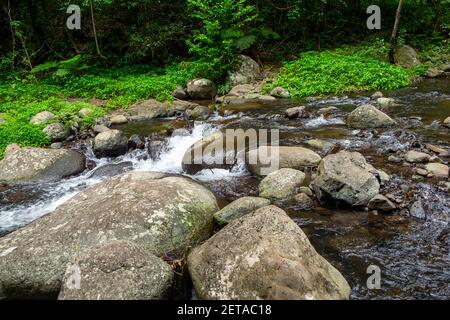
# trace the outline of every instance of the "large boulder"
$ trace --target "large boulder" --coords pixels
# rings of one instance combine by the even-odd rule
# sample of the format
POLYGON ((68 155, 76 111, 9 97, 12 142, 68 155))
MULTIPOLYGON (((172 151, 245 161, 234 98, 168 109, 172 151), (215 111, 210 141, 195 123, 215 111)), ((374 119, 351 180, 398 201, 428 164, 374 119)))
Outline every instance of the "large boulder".
POLYGON ((228 81, 231 87, 237 86, 238 85, 249 84, 258 80, 261 75, 261 71, 258 63, 251 58, 247 56, 243 55, 238 55, 234 68, 229 74, 228 81))
POLYGON ((364 105, 357 108, 349 114, 347 121, 349 127, 359 129, 374 128, 389 127, 395 125, 396 123, 393 119, 375 107, 371 105, 364 105))
POLYGON ((196 293, 200 299, 246 300, 277 299, 293 300, 298 299, 305 300, 318 299, 348 299, 350 294, 350 287, 341 274, 334 267, 315 251, 305 234, 287 215, 283 210, 273 206, 266 206, 239 219, 234 220, 202 245, 194 249, 188 257, 188 267, 196 293))
POLYGON ((213 215, 216 221, 220 225, 225 225, 229 223, 233 220, 239 218, 260 208, 265 206, 270 205, 270 201, 267 199, 256 197, 242 197, 232 202, 213 215))
POLYGON ((95 138, 93 144, 93 149, 95 154, 100 157, 114 157, 122 155, 126 153, 128 149, 128 140, 123 134, 120 130, 109 130, 99 133, 95 138))
POLYGON ((318 171, 318 175, 314 182, 314 187, 318 199, 322 202, 332 201, 351 206, 366 206, 372 198, 379 194, 380 184, 376 176, 378 173, 373 166, 367 163, 363 155, 357 152, 340 151, 341 152, 324 157, 319 166, 318 171))
POLYGON ((4 159, 0 163, 0 181, 9 183, 20 182, 30 182, 42 180, 56 180, 82 172, 85 168, 85 156, 77 151, 62 149, 22 148, 16 146, 7 149, 4 159))
POLYGON ((211 99, 215 97, 217 92, 215 84, 210 80, 206 79, 196 79, 189 82, 188 82, 187 86, 187 90, 186 90, 189 97, 193 99, 211 99))
POLYGON ((112 240, 128 240, 134 242, 148 252, 160 257, 164 255, 181 256, 185 249, 202 241, 210 235, 213 227, 213 214, 219 210, 215 196, 209 190, 188 178, 177 176, 167 176, 161 173, 136 171, 116 176, 81 192, 59 207, 55 211, 0 239, 0 297, 9 298, 33 298, 56 297, 60 289, 67 264, 84 251, 102 243, 112 240))
POLYGON ((160 102, 154 99, 150 99, 138 103, 133 105, 126 110, 126 118, 130 121, 136 121, 134 122, 151 120, 153 119, 167 116, 169 107, 166 103, 160 102))
POLYGON ((280 200, 291 199, 296 195, 298 190, 305 180, 305 174, 301 171, 289 168, 284 168, 277 171, 271 173, 264 178, 261 182, 259 186, 259 197, 266 198, 272 200, 280 200))
POLYGON ((281 168, 290 168, 302 170, 306 168, 315 167, 320 163, 321 159, 320 155, 309 149, 301 147, 277 146, 260 146, 259 148, 251 150, 246 153, 246 160, 248 168, 253 174, 262 175, 266 175, 281 168))
POLYGON ((129 241, 113 240, 113 241, 98 245, 82 253, 69 263, 63 280, 63 284, 58 299, 63 300, 145 300, 168 299, 173 279, 173 273, 168 264, 145 250, 141 247, 129 241))
POLYGON ((404 45, 400 46, 395 49, 394 56, 396 64, 400 65, 400 66, 408 68, 417 66, 421 64, 417 57, 417 52, 411 47, 407 45, 404 45))

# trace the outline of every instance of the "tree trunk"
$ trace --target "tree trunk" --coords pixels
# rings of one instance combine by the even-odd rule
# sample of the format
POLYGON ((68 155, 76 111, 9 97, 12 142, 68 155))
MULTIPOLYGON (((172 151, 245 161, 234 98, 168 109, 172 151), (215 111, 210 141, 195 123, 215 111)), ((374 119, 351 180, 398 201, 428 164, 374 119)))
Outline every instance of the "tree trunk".
POLYGON ((12 46, 12 69, 14 69, 15 63, 15 55, 16 41, 15 32, 13 26, 13 21, 12 17, 11 10, 10 0, 7 1, 7 5, 4 9, 6 12, 8 16, 10 30, 11 34, 12 46))
POLYGON ((436 0, 435 8, 436 12, 434 22, 434 31, 436 32, 440 32, 441 30, 440 26, 441 24, 441 13, 442 15, 441 8, 441 0, 436 0))
POLYGON ((394 52, 397 40, 397 35, 400 22, 401 12, 403 4, 403 0, 399 0, 399 2, 396 14, 395 21, 391 37, 390 43, 389 60, 391 64, 395 64, 394 52))
POLYGON ((104 58, 104 57, 101 52, 99 45, 98 40, 96 29, 94 14, 93 4, 92 0, 90 0, 90 9, 92 25, 95 42, 97 54, 101 57, 104 58))

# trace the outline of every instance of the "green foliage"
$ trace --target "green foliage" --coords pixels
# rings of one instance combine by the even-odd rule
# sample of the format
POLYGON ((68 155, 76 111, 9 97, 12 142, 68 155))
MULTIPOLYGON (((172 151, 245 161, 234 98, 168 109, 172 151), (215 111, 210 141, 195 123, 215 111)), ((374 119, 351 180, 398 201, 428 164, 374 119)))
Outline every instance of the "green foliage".
POLYGON ((396 89, 409 84, 411 75, 408 71, 400 67, 388 64, 362 54, 345 54, 344 50, 336 51, 314 52, 303 53, 299 59, 285 64, 276 79, 271 83, 266 85, 265 90, 268 91, 277 86, 281 86, 289 90, 294 97, 303 97, 315 95, 330 94, 337 94, 354 91, 381 89, 396 89))
POLYGON ((196 58, 201 63, 203 75, 214 80, 222 78, 231 66, 236 53, 249 48, 255 42, 256 37, 245 32, 250 22, 256 18, 255 7, 247 4, 245 0, 188 0, 189 12, 191 17, 200 23, 200 28, 193 31, 193 38, 186 40, 190 51, 196 58))

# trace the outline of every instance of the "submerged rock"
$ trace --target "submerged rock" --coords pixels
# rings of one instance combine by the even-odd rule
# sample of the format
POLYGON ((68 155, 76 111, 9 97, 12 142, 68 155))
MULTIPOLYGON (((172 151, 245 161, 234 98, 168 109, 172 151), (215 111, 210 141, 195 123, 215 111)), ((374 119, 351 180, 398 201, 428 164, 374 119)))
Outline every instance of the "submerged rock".
POLYGON ((70 176, 82 172, 85 168, 85 156, 78 152, 72 150, 60 149, 24 148, 15 145, 7 149, 4 159, 0 163, 0 181, 5 182, 30 182, 42 180, 55 180, 70 176))
POLYGON ((357 152, 340 151, 339 153, 326 156, 319 165, 318 171, 318 175, 314 182, 314 186, 317 196, 321 202, 334 201, 343 203, 352 206, 366 206, 372 198, 378 194, 380 189, 380 184, 373 172, 377 171, 371 165, 367 163, 363 155, 357 152))
POLYGON ((96 136, 93 143, 93 150, 97 157, 116 157, 122 155, 126 153, 128 149, 128 139, 124 136, 122 132, 118 130, 109 130, 101 133, 96 136))
POLYGON ((293 198, 302 184, 304 183, 305 179, 305 174, 298 170, 288 168, 284 168, 277 171, 271 173, 264 178, 261 182, 259 186, 259 197, 266 198, 272 200, 283 200, 293 198))
POLYGON ((260 208, 265 206, 270 205, 270 201, 267 199, 256 197, 242 197, 232 202, 213 215, 216 221, 220 225, 225 225, 229 223, 233 220, 239 218, 256 210, 260 208))
POLYGON ((113 240, 104 244, 97 245, 73 259, 69 264, 63 279, 63 285, 58 297, 59 300, 148 300, 167 299, 172 288, 173 272, 167 263, 148 252, 141 246, 129 241, 121 241, 113 240), (79 286, 73 282, 74 271, 79 272, 79 286))
POLYGON ((188 257, 188 267, 196 293, 200 299, 247 300, 277 299, 296 300, 303 300, 348 299, 350 294, 350 287, 341 274, 335 268, 316 252, 303 232, 287 215, 283 210, 273 206, 267 206, 232 222, 200 246, 194 249, 188 257))
POLYGON ((189 97, 193 99, 211 99, 215 97, 217 92, 215 84, 210 80, 206 79, 197 79, 189 82, 188 82, 187 86, 187 90, 186 90, 189 97))
POLYGON ((362 129, 388 127, 396 125, 396 122, 387 115, 373 106, 371 105, 365 105, 357 108, 349 115, 347 120, 348 124, 351 128, 362 129))
POLYGON ((262 146, 260 147, 249 151, 246 155, 246 161, 251 172, 258 175, 265 175, 280 168, 288 168, 299 169, 299 170, 311 167, 315 167, 320 163, 321 158, 318 154, 311 150, 303 147, 273 146, 262 146))
POLYGON ((261 71, 258 63, 251 58, 247 56, 243 55, 238 55, 236 61, 235 65, 233 69, 229 74, 228 79, 228 83, 233 87, 238 85, 249 84, 259 79, 261 75, 261 71))
POLYGON ((189 246, 193 246, 209 236, 213 227, 213 214, 219 210, 215 196, 207 189, 190 179, 178 176, 167 176, 161 173, 149 172, 130 172, 112 178, 79 193, 51 213, 16 231, 0 239, 0 291, 2 298, 43 298, 56 297, 60 289, 67 264, 84 251, 97 245, 112 240, 128 240, 136 243, 146 252, 159 256, 171 253, 179 254, 189 246))

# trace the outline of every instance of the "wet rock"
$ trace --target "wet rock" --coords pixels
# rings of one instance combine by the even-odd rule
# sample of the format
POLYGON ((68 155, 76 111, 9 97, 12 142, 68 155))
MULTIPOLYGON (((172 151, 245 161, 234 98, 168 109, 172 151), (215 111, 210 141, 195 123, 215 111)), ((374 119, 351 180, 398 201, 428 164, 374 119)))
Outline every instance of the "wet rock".
POLYGON ((259 79, 261 75, 261 71, 258 63, 251 58, 247 56, 243 55, 238 55, 236 61, 235 65, 233 69, 229 74, 228 79, 228 83, 233 87, 237 85, 248 84, 252 83, 259 79))
POLYGON ((54 123, 47 125, 43 130, 43 132, 53 141, 62 141, 66 140, 69 136, 70 135, 70 131, 67 127, 60 123, 54 123))
POLYGON ((126 153, 128 149, 128 139, 124 136, 122 132, 118 130, 108 130, 97 135, 94 140, 93 145, 93 150, 97 157, 116 157, 122 155, 126 153))
POLYGON ((225 225, 229 223, 233 220, 239 218, 256 210, 260 208, 271 204, 268 199, 256 197, 242 197, 232 202, 213 215, 216 221, 220 225, 225 225))
POLYGON ((85 168, 85 158, 82 154, 72 150, 61 149, 21 148, 16 145, 6 150, 5 157, 0 163, 0 181, 7 182, 29 182, 43 180, 55 180, 70 176, 82 172, 85 168))
POLYGON ((98 134, 99 133, 106 132, 104 131, 108 131, 111 130, 107 127, 103 125, 95 125, 93 128, 94 133, 98 134))
POLYGON ((78 113, 79 117, 82 118, 88 117, 90 115, 95 111, 90 108, 82 108, 78 113))
POLYGON ((385 108, 393 106, 396 106, 397 104, 395 100, 396 99, 390 98, 382 97, 377 99, 377 103, 380 107, 385 108))
POLYGON ((246 154, 246 162, 249 169, 253 174, 260 175, 267 175, 268 173, 281 168, 303 169, 317 166, 321 162, 321 157, 316 153, 310 149, 299 147, 292 147, 282 146, 278 147, 272 146, 262 146, 258 148, 251 150, 246 154), (278 164, 276 160, 276 159, 278 159, 278 164))
POLYGON ((332 107, 327 107, 319 109, 317 112, 318 115, 324 115, 322 116, 327 117, 337 113, 338 111, 339 113, 339 109, 336 107, 330 106, 332 107))
POLYGON ((58 300, 152 300, 167 299, 172 285, 173 273, 168 264, 148 252, 141 246, 129 241, 113 240, 93 247, 75 258, 69 264, 63 279, 61 291, 58 296, 58 300), (78 288, 73 282, 73 275, 75 269, 80 274, 80 284, 78 288))
POLYGON ((450 128, 450 117, 448 117, 443 121, 443 125, 449 128, 450 128))
POLYGON ((120 115, 116 115, 109 118, 109 121, 111 125, 119 125, 128 123, 128 119, 123 115, 119 114, 120 115))
POLYGON ((294 198, 296 202, 296 203, 300 210, 309 210, 313 208, 314 208, 314 203, 313 201, 307 194, 303 193, 298 193, 294 198))
POLYGON ((213 215, 219 209, 214 195, 207 189, 190 179, 178 176, 168 176, 164 174, 152 172, 130 172, 115 177, 82 191, 59 207, 55 211, 0 239, 0 284, 3 298, 43 298, 56 297, 59 292, 68 262, 83 252, 101 243, 105 243, 111 240, 125 240, 132 241, 141 247, 146 252, 159 256, 170 254, 178 257, 188 246, 194 246, 210 235, 213 227, 213 215))
POLYGON ((55 115, 52 113, 48 111, 44 111, 42 112, 41 112, 32 117, 31 121, 30 119, 30 124, 40 125, 56 119, 55 115))
POLYGON ((405 160, 411 163, 419 163, 428 162, 431 156, 425 153, 412 150, 410 151, 408 151, 405 156, 405 160))
POLYGON ((287 215, 283 210, 273 206, 267 206, 232 222, 203 244, 192 251, 188 258, 188 267, 196 293, 200 299, 249 300, 279 299, 294 300, 348 299, 350 294, 350 288, 346 281, 338 271, 314 250, 305 234, 287 215))
POLYGON ((182 87, 178 87, 173 91, 172 96, 177 99, 184 100, 188 99, 188 96, 185 90, 182 87))
POLYGON ((186 110, 186 115, 189 119, 198 120, 205 120, 211 115, 211 111, 208 107, 199 105, 195 107, 196 108, 186 110))
POLYGON ((365 105, 357 108, 348 116, 347 122, 349 127, 359 129, 379 128, 384 127, 388 127, 396 125, 396 122, 387 115, 373 106, 371 105, 365 105))
POLYGON ((172 133, 172 137, 179 136, 189 136, 190 134, 189 130, 182 128, 178 128, 180 129, 175 129, 172 133))
POLYGON ((333 143, 318 139, 311 139, 306 142, 307 145, 313 148, 325 151, 329 150, 335 146, 333 143))
POLYGON ((120 162, 122 163, 114 164, 108 164, 95 168, 91 175, 90 174, 90 178, 97 178, 112 177, 126 172, 132 169, 133 167, 133 163, 131 162, 120 162))
POLYGON ((363 155, 357 152, 352 152, 342 151, 338 153, 326 156, 321 162, 318 169, 318 175, 314 182, 314 187, 318 199, 322 202, 334 201, 340 203, 352 206, 366 206, 372 198, 378 194, 380 189, 380 185, 378 180, 372 172, 376 170, 371 165, 367 163, 363 155))
POLYGON ((391 211, 396 209, 396 206, 386 197, 380 194, 372 198, 368 204, 368 208, 371 210, 377 210, 387 212, 391 211))
POLYGON ((304 106, 301 106, 297 107, 293 107, 286 110, 285 113, 286 117, 290 119, 300 118, 304 118, 308 116, 304 106))
POLYGON ((425 165, 425 169, 429 172, 433 174, 435 177, 440 178, 447 178, 449 175, 449 167, 446 165, 439 163, 429 163, 425 165))
POLYGON ((371 98, 376 100, 380 98, 384 97, 383 93, 379 91, 375 92, 374 94, 372 94, 371 98))
POLYGON ((145 147, 145 143, 142 140, 139 135, 135 134, 128 139, 128 148, 133 149, 142 149, 145 147))
POLYGON ((290 95, 289 91, 282 87, 276 87, 271 91, 270 95, 277 98, 289 98, 290 96, 290 95))
POLYGON ((403 45, 396 48, 394 54, 396 64, 400 65, 400 66, 408 68, 417 66, 421 64, 421 63, 417 58, 417 52, 411 47, 407 45, 403 45))
POLYGON ((426 219, 426 213, 424 209, 421 201, 418 201, 414 202, 410 209, 410 215, 413 217, 420 219, 426 219))
POLYGON ((216 95, 216 87, 214 83, 210 80, 206 79, 197 79, 189 82, 188 81, 187 88, 187 93, 190 98, 195 99, 211 99, 215 97, 216 95))
POLYGON ((289 199, 294 197, 298 190, 305 180, 305 174, 298 170, 288 168, 284 168, 277 171, 271 173, 264 178, 261 182, 259 186, 259 195, 260 197, 272 200, 284 200, 289 199))

